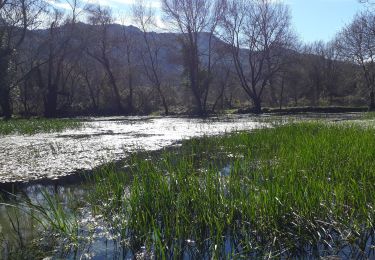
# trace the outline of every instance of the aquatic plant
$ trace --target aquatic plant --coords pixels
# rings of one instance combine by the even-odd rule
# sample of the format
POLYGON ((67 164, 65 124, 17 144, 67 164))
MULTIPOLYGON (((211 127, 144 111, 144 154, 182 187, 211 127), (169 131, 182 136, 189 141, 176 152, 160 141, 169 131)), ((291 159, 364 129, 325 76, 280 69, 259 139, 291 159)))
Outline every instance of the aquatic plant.
POLYGON ((221 137, 201 138, 183 142, 182 147, 176 151, 166 151, 161 154, 148 158, 144 155, 132 157, 126 170, 106 168, 97 175, 90 201, 96 213, 104 216, 104 221, 114 228, 112 232, 120 232, 133 252, 139 251, 141 247, 161 258, 175 258, 190 252, 191 257, 259 256, 323 256, 337 254, 359 255, 372 252, 374 240, 375 167, 375 130, 353 125, 329 125, 322 123, 300 123, 259 130, 249 133, 242 132, 221 137), (223 174, 224 165, 230 171, 223 174))
MULTIPOLYGON (((27 259, 39 257, 43 258, 60 252, 63 256, 67 252, 76 252, 84 240, 80 241, 81 232, 78 219, 79 212, 78 208, 71 207, 74 202, 76 204, 75 200, 68 194, 64 195, 65 201, 58 195, 46 189, 43 189, 37 199, 32 200, 25 196, 17 196, 10 194, 10 202, 0 202, 0 207, 6 207, 8 210, 1 210, 1 213, 6 212, 7 216, 6 218, 10 228, 6 229, 7 235, 0 233, 0 245, 5 245, 8 249, 4 251, 9 255, 5 255, 0 251, 0 258, 5 257, 5 259, 27 259)), ((0 219, 0 223, 4 225, 4 219, 0 219)))
POLYGON ((332 256, 336 255, 346 258, 374 258, 375 240, 374 220, 375 214, 375 129, 357 124, 329 124, 322 122, 306 122, 302 123, 279 124, 272 128, 229 134, 221 136, 198 138, 182 142, 181 146, 150 153, 144 152, 130 156, 125 162, 103 166, 88 177, 87 190, 83 208, 90 213, 90 220, 81 221, 83 207, 66 207, 59 199, 45 192, 42 204, 31 203, 28 207, 34 209, 45 230, 58 234, 78 246, 69 248, 73 255, 79 255, 78 248, 84 252, 80 235, 89 226, 93 228, 84 234, 95 234, 95 229, 105 229, 113 243, 115 253, 121 248, 122 256, 174 259, 183 257, 192 259, 227 258, 300 258, 332 256))

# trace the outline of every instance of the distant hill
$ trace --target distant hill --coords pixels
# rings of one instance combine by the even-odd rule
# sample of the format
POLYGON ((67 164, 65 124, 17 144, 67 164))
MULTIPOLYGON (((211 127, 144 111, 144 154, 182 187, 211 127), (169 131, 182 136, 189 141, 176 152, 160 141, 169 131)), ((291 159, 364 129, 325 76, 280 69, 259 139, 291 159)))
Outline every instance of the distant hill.
MULTIPOLYGON (((322 91, 321 95, 330 96, 330 102, 349 96, 349 103, 360 95, 357 83, 353 82, 353 65, 345 63, 337 63, 344 76, 337 80, 335 90, 325 94, 322 86, 320 90, 318 84, 325 84, 322 82, 314 82, 315 79, 308 77, 320 77, 320 75, 313 75, 313 73, 322 73, 323 68, 319 64, 320 57, 312 54, 305 54, 289 49, 282 49, 282 53, 290 60, 287 79, 282 96, 284 104, 292 104, 296 106, 299 104, 315 106, 315 101, 311 101, 317 91, 322 91)), ((36 30, 28 32, 24 45, 27 51, 27 55, 31 55, 31 59, 38 59, 42 62, 47 60, 50 50, 57 52, 67 43, 72 46, 66 54, 72 62, 80 62, 86 65, 101 67, 96 60, 88 55, 101 55, 103 27, 81 23, 76 23, 72 34, 70 24, 55 28, 52 36, 48 28, 36 30)), ((142 56, 147 55, 147 49, 144 40, 143 32, 135 26, 125 26, 117 24, 108 24, 106 28, 106 52, 116 74, 123 82, 124 98, 126 94, 125 68, 128 64, 127 47, 130 47, 130 63, 135 73, 134 84, 138 86, 147 86, 142 56)), ((184 73, 182 54, 181 33, 148 32, 147 37, 153 38, 159 47, 158 60, 158 68, 162 77, 168 80, 168 84, 174 89, 173 93, 178 97, 176 102, 186 102, 185 105, 191 103, 183 97, 187 80, 181 77, 184 73)), ((248 98, 236 81, 235 67, 231 65, 231 56, 228 52, 228 45, 220 39, 214 36, 212 40, 212 45, 215 50, 212 62, 216 65, 222 65, 231 66, 233 80, 228 85, 228 93, 224 93, 227 99, 247 102, 248 98)), ((273 82, 278 85, 268 89, 264 93, 264 104, 270 106, 277 106, 281 103, 277 100, 280 93, 281 80, 273 82)), ((199 50, 204 64, 208 62, 208 33, 201 33, 199 40, 199 50)), ((215 102, 220 94, 220 82, 215 82, 210 91, 211 105, 215 102)), ((241 49, 242 54, 245 64, 248 57, 248 49, 241 49)), ((343 99, 336 104, 345 105, 347 101, 343 99)), ((220 70, 215 75, 223 76, 220 70)), ((189 99, 192 95, 186 95, 189 99)), ((364 103, 359 99, 360 104, 364 103)))

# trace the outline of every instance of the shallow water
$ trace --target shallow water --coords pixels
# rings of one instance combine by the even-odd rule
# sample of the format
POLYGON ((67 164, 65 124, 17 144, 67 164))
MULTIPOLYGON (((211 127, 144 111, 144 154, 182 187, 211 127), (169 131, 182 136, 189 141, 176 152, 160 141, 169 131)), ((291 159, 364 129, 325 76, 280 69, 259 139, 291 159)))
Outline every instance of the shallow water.
MULTIPOLYGON (((271 122, 283 122, 293 120, 323 119, 329 121, 340 121, 355 120, 360 118, 361 114, 305 114, 292 116, 230 116, 206 119, 146 117, 126 117, 92 118, 86 119, 83 128, 76 130, 69 130, 59 133, 38 134, 30 136, 23 136, 17 135, 0 137, 0 183, 38 180, 43 179, 58 179, 74 173, 79 170, 90 170, 106 162, 123 159, 131 153, 140 150, 157 150, 175 144, 184 139, 206 135, 215 135, 240 130, 249 130, 271 126, 271 122)), ((124 259, 133 258, 138 254, 148 255, 145 251, 128 252, 121 244, 121 239, 116 236, 102 221, 94 219, 89 212, 84 220, 96 227, 94 237, 79 253, 87 258, 100 259, 124 259)), ((64 201, 68 201, 73 198, 75 202, 81 200, 88 188, 77 183, 77 178, 73 175, 75 185, 53 185, 35 184, 27 185, 22 189, 22 193, 32 200, 43 200, 40 191, 46 188, 52 193, 56 193, 62 196, 64 201)), ((7 254, 8 250, 6 244, 10 241, 17 244, 17 237, 7 236, 15 229, 8 220, 15 217, 14 211, 9 213, 10 207, 0 206, 0 235, 5 233, 5 239, 0 245, 0 259, 7 254)), ((31 240, 37 238, 39 233, 34 230, 29 230, 34 220, 29 215, 21 213, 21 228, 23 240, 31 240)), ((231 165, 224 165, 220 173, 223 178, 229 175, 231 165)), ((187 252, 183 259, 193 259, 198 255, 187 252)), ((365 247, 368 252, 374 257, 373 251, 365 247)), ((210 259, 210 256, 202 256, 198 258, 210 259)), ((73 259, 75 256, 68 254, 67 258, 73 259)), ((348 250, 344 249, 338 253, 343 254, 348 250)), ((192 245, 192 251, 197 249, 192 245)))
POLYGON ((129 153, 140 150, 156 150, 173 144, 183 139, 206 135, 213 135, 236 130, 248 130, 261 127, 265 123, 257 122, 256 118, 242 117, 235 117, 217 118, 205 120, 199 119, 176 118, 121 117, 111 118, 92 118, 85 122, 83 128, 76 130, 67 130, 61 133, 47 133, 28 136, 13 135, 0 138, 0 183, 37 180, 46 178, 53 179, 68 175, 78 170, 89 170, 104 163, 125 158, 129 153))
POLYGON ((346 120, 356 118, 361 114, 305 114, 300 116, 274 117, 265 115, 260 117, 245 115, 236 115, 204 119, 165 117, 122 117, 90 118, 86 119, 83 128, 76 130, 66 130, 60 133, 45 133, 28 136, 14 135, 0 137, 0 183, 26 182, 44 179, 57 179, 71 174, 79 170, 90 170, 104 163, 125 158, 131 152, 142 150, 157 150, 172 145, 181 140, 206 135, 215 135, 240 130, 251 130, 269 125, 271 118, 278 120, 320 118, 331 120, 346 120))

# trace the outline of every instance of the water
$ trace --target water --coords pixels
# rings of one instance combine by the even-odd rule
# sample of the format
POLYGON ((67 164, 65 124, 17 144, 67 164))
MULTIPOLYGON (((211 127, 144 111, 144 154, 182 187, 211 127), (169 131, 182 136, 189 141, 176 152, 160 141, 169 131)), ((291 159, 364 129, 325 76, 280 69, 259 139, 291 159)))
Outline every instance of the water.
POLYGON ((206 135, 214 135, 243 130, 250 130, 267 126, 271 120, 295 120, 323 118, 329 120, 347 120, 359 117, 361 114, 304 114, 295 116, 280 117, 239 115, 212 118, 208 119, 164 117, 122 117, 88 118, 81 129, 69 130, 59 133, 45 133, 28 136, 14 135, 0 137, 0 183, 26 182, 44 179, 57 179, 74 173, 78 170, 89 170, 108 162, 125 158, 130 153, 141 150, 157 150, 172 145, 181 140, 206 135))
MULTIPOLYGON (((24 186, 21 192, 33 200, 42 200, 40 190, 46 188, 64 197, 64 201, 71 199, 65 194, 73 194, 75 200, 79 200, 87 190, 79 184, 75 172, 82 170, 89 170, 108 162, 124 159, 131 153, 142 150, 152 151, 176 144, 181 140, 206 135, 216 135, 235 131, 250 130, 270 126, 273 121, 283 122, 293 120, 323 119, 329 121, 337 121, 358 119, 360 114, 307 114, 294 116, 262 116, 258 117, 245 115, 241 116, 229 116, 206 119, 146 117, 125 117, 87 118, 82 129, 69 130, 59 133, 38 134, 30 136, 15 135, 0 137, 0 184, 20 182, 33 184, 24 186), (60 181, 58 185, 45 185, 41 180, 50 180, 66 178, 71 175, 74 185, 67 185, 60 181)), ((147 252, 127 252, 121 245, 121 239, 112 236, 111 231, 106 228, 104 224, 92 218, 89 211, 86 220, 97 227, 96 238, 89 242, 87 247, 81 249, 80 254, 95 259, 113 259, 132 258, 137 254, 147 254, 147 252)), ((14 211, 0 205, 0 235, 5 235, 5 239, 0 244, 0 259, 7 254, 7 245, 9 241, 19 247, 17 237, 6 237, 14 228, 8 219, 17 219, 17 213, 21 218, 19 227, 24 241, 35 239, 39 233, 30 229, 34 220, 29 215, 14 211)), ((229 164, 219 173, 224 177, 229 175, 230 168, 229 164)), ((192 258, 185 255, 184 259, 192 258)), ((68 257, 74 258, 72 254, 68 257)))
POLYGON ((235 116, 230 117, 203 119, 147 117, 126 117, 92 118, 85 122, 83 128, 76 130, 67 130, 61 133, 47 133, 28 136, 15 135, 0 137, 0 183, 21 182, 26 182, 44 179, 56 179, 73 173, 79 170, 90 170, 102 164, 112 161, 122 159, 132 152, 142 150, 157 150, 172 145, 181 140, 206 135, 215 135, 238 130, 249 130, 266 126, 261 117, 235 116))

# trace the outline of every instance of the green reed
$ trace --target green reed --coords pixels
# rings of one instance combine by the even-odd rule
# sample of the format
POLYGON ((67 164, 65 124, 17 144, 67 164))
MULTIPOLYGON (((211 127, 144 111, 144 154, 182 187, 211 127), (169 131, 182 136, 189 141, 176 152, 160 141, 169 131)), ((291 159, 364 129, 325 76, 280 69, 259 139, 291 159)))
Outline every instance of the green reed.
MULTIPOLYGON (((149 255, 162 259, 178 259, 187 255, 194 259, 251 257, 260 258, 321 257, 349 251, 349 257, 363 257, 374 249, 375 185, 375 129, 358 124, 329 124, 321 122, 307 122, 281 125, 270 128, 211 137, 206 137, 183 141, 181 146, 157 152, 134 154, 123 163, 102 166, 91 175, 83 205, 93 215, 96 224, 90 224, 93 231, 96 225, 106 226, 112 235, 118 238, 118 244, 134 254, 144 251, 149 255)), ((75 211, 65 206, 55 197, 43 192, 43 204, 28 204, 45 228, 66 238, 80 248, 83 227, 79 220, 81 207, 75 211)), ((95 233, 90 230, 83 235, 95 233)))
POLYGON ((142 244, 161 258, 180 256, 193 243, 196 252, 209 252, 213 256, 222 257, 228 254, 263 255, 293 254, 305 250, 316 251, 319 255, 341 246, 359 243, 362 235, 373 229, 375 212, 375 130, 354 125, 330 125, 322 123, 297 123, 248 133, 244 132, 218 137, 199 138, 183 142, 182 148, 146 158, 142 155, 132 157, 126 170, 104 169, 97 175, 90 202, 97 213, 104 214, 106 222, 113 226, 129 240, 133 251, 137 251, 142 244), (230 237, 231 252, 226 252, 225 244, 230 237), (115 223, 111 220, 115 214, 120 221, 115 223), (225 165, 229 172, 222 173, 225 165))

